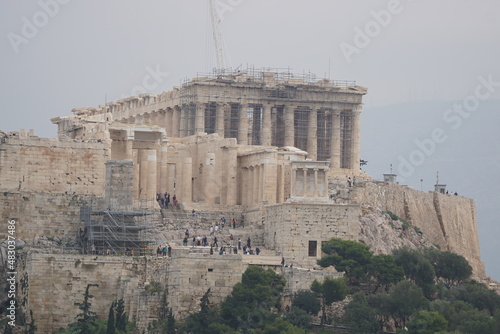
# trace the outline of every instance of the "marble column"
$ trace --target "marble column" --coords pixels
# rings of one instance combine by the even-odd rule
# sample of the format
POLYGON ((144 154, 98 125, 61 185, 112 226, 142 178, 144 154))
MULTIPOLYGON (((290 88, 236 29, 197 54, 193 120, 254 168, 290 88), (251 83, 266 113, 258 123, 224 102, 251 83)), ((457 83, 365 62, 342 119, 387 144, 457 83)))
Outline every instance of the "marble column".
POLYGON ((307 175, 308 170, 305 166, 303 169, 303 189, 302 196, 306 197, 307 195, 308 197, 308 178, 307 180, 308 175, 308 173, 307 175))
POLYGON ((237 171, 238 167, 238 162, 237 155, 238 151, 237 147, 227 147, 225 150, 227 151, 225 163, 227 168, 227 172, 225 176, 226 178, 227 197, 226 204, 229 205, 236 205, 237 203, 238 187, 240 186, 238 182, 238 177, 237 179, 238 173, 237 171))
POLYGON ((165 108, 167 109, 161 111, 162 118, 161 122, 162 126, 166 129, 166 133, 168 137, 171 137, 172 136, 173 128, 173 124, 172 120, 173 116, 173 112, 172 108, 165 108))
POLYGON ((158 180, 158 190, 163 194, 168 191, 167 190, 168 175, 167 146, 168 142, 166 138, 163 138, 162 140, 159 154, 160 160, 159 167, 160 165, 160 174, 158 180))
POLYGON ((180 110, 180 123, 179 136, 182 137, 186 137, 188 134, 188 111, 186 107, 182 107, 180 110))
POLYGON ((249 206, 253 205, 253 197, 255 185, 255 168, 252 166, 249 167, 250 174, 248 190, 248 194, 247 199, 248 199, 247 204, 249 206))
POLYGON ((180 185, 181 189, 180 195, 177 193, 177 200, 182 203, 191 203, 192 201, 192 158, 188 157, 183 159, 182 174, 182 184, 180 185))
POLYGON ((285 105, 284 110, 284 123, 285 131, 284 146, 295 146, 295 140, 294 142, 295 136, 294 114, 296 106, 290 105, 285 105))
POLYGON ((337 169, 341 167, 341 126, 340 128, 341 120, 340 111, 335 109, 332 113, 332 134, 331 143, 330 164, 331 168, 337 169))
POLYGON ((360 111, 354 109, 351 114, 351 147, 350 145, 351 151, 350 168, 357 171, 360 169, 360 111))
POLYGON ((125 160, 133 160, 133 137, 131 138, 127 138, 127 140, 125 142, 125 160))
POLYGON ((200 103, 196 105, 195 121, 195 127, 194 134, 201 132, 205 132, 205 114, 206 104, 202 103, 200 103))
POLYGON ((224 138, 224 132, 225 134, 224 127, 224 118, 225 104, 223 103, 217 103, 216 106, 216 133, 218 133, 221 138, 224 138))
POLYGON ((247 114, 248 108, 248 104, 243 102, 240 106, 239 119, 238 140, 238 144, 245 145, 249 144, 248 143, 248 118, 247 114))
POLYGON ((134 180, 133 185, 133 193, 134 199, 136 199, 140 198, 140 164, 139 159, 140 153, 139 155, 140 150, 133 150, 132 154, 133 162, 134 162, 133 169, 133 176, 134 180))
POLYGON ((172 130, 171 134, 168 134, 169 136, 174 137, 179 137, 180 127, 180 107, 178 106, 174 106, 172 112, 172 120, 171 118, 172 126, 172 130))
POLYGON ((291 197, 295 196, 296 188, 296 184, 297 168, 293 167, 292 166, 291 173, 291 180, 290 195, 291 197))
POLYGON ((328 171, 329 169, 328 168, 324 170, 324 187, 322 196, 328 196, 328 184, 329 186, 328 175, 329 174, 328 171))
POLYGON ((207 153, 205 156, 205 164, 203 168, 204 169, 202 183, 203 181, 203 194, 202 194, 204 202, 210 204, 216 204, 215 201, 216 194, 220 194, 220 187, 218 187, 219 183, 216 180, 216 168, 215 157, 216 159, 215 153, 207 153))
POLYGON ((268 104, 263 104, 262 111, 263 114, 262 117, 261 142, 261 145, 268 146, 272 145, 271 144, 271 129, 272 123, 271 121, 272 105, 268 104))
POLYGON ((318 197, 318 170, 316 167, 314 170, 314 186, 313 197, 318 197))
POLYGON ((308 131, 307 146, 308 158, 314 161, 318 160, 317 159, 317 112, 316 108, 314 108, 309 112, 308 123, 308 131))
POLYGON ((147 181, 146 192, 146 199, 156 199, 157 187, 157 151, 153 149, 154 150, 144 150, 146 157, 147 181))

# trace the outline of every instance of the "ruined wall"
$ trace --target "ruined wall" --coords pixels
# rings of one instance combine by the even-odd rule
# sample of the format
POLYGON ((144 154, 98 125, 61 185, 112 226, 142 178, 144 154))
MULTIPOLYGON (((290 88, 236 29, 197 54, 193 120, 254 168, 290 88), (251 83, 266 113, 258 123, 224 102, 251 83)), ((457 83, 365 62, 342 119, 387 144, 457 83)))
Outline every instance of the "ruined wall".
POLYGON ((406 186, 386 183, 363 182, 351 188, 349 196, 352 202, 366 204, 386 211, 390 211, 421 229, 433 244, 439 245, 442 250, 448 250, 464 256, 472 267, 475 275, 485 277, 484 263, 480 260, 480 253, 474 200, 462 197, 446 195, 434 192, 425 193, 406 186))
POLYGON ((312 266, 316 264, 316 260, 321 257, 321 244, 333 238, 340 238, 350 240, 356 240, 360 232, 359 223, 359 205, 353 205, 315 204, 303 203, 285 203, 265 207, 265 226, 266 232, 264 236, 266 248, 274 249, 282 253, 285 258, 287 264, 298 262, 312 266), (309 242, 316 243, 316 249, 310 255, 310 247, 315 247, 309 242))
MULTIPOLYGON (((37 236, 41 236, 63 238, 74 238, 82 225, 80 221, 80 207, 87 205, 94 199, 90 196, 86 196, 63 194, 54 194, 23 192, 9 192, 5 191, 0 193, 0 216, 3 225, 7 220, 14 219, 16 222, 16 238, 29 242, 33 242, 37 236)), ((7 228, 0 230, 0 237, 3 241, 6 237, 7 228)))
POLYGON ((108 145, 103 142, 82 142, 71 140, 62 140, 50 138, 27 137, 21 138, 16 135, 11 135, 0 141, 0 191, 12 191, 66 193, 88 194, 102 196, 104 191, 105 169, 104 163, 108 158, 108 145))
POLYGON ((226 296, 230 294, 234 285, 241 281, 241 277, 246 267, 242 262, 241 255, 227 255, 223 256, 215 254, 187 254, 183 252, 179 254, 174 254, 171 262, 168 268, 168 287, 169 291, 168 302, 174 314, 182 318, 186 317, 190 313, 196 312, 200 310, 200 302, 201 298, 210 287, 210 302, 217 304, 223 301, 226 296))
POLYGON ((149 322, 158 318, 163 292, 168 290, 167 301, 175 316, 181 318, 199 310, 200 299, 207 290, 211 288, 210 299, 211 303, 220 303, 231 292, 234 285, 241 281, 242 274, 247 267, 240 255, 228 255, 224 256, 190 252, 184 249, 174 249, 171 257, 128 257, 85 255, 53 254, 30 252, 27 256, 25 268, 19 268, 18 278, 27 277, 27 282, 20 299, 27 298, 26 313, 31 309, 40 333, 49 333, 74 321, 79 311, 75 303, 82 302, 87 284, 99 284, 99 287, 91 287, 90 293, 95 297, 91 300, 93 311, 97 312, 99 319, 106 320, 111 303, 121 298, 125 300, 125 310, 129 316, 129 320, 136 322, 140 330, 146 329, 149 322))
POLYGON ((127 312, 134 321, 137 307, 137 289, 144 284, 146 265, 146 259, 142 258, 78 255, 44 254, 30 253, 27 258, 25 272, 28 278, 27 299, 27 309, 32 309, 39 333, 48 333, 75 321, 75 318, 80 311, 75 303, 82 303, 87 284, 99 284, 99 287, 91 287, 90 293, 95 297, 91 300, 93 311, 97 312, 99 319, 106 319, 111 303, 116 299, 124 298, 127 312))

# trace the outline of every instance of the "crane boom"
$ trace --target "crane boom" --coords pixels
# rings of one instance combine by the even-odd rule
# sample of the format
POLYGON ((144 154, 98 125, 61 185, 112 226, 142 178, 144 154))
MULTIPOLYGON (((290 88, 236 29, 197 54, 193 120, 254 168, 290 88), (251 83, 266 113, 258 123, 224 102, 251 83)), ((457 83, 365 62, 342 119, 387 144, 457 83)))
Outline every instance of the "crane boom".
POLYGON ((212 29, 215 46, 217 66, 218 70, 223 70, 226 68, 224 52, 224 45, 222 35, 220 28, 220 24, 221 20, 214 0, 209 0, 209 5, 211 17, 212 29))

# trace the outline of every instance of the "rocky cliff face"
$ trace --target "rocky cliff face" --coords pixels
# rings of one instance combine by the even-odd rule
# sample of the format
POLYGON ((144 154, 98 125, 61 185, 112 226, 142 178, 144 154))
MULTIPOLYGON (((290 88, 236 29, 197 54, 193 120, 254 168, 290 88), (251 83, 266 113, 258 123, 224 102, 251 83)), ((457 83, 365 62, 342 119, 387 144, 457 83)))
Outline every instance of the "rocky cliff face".
POLYGON ((472 267, 474 275, 479 278, 486 277, 484 265, 480 258, 480 254, 475 205, 474 200, 458 196, 445 195, 435 192, 426 193, 404 186, 393 184, 377 182, 363 182, 349 189, 349 201, 363 205, 363 210, 360 219, 362 226, 360 240, 368 244, 377 252, 385 253, 404 245, 424 246, 437 245, 442 250, 450 251, 464 256, 472 267), (414 226, 403 230, 403 226, 397 225, 383 214, 388 211, 392 212, 414 226))

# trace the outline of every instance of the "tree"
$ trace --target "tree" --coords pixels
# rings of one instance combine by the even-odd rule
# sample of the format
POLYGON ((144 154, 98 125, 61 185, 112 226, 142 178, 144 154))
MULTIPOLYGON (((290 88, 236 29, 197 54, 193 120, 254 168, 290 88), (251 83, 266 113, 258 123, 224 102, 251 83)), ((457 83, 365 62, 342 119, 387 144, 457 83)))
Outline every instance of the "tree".
POLYGON ((326 255, 321 258, 318 262, 319 265, 323 267, 333 266, 337 271, 344 272, 350 284, 359 283, 359 281, 367 280, 367 275, 370 269, 371 260, 373 255, 368 246, 359 242, 334 238, 323 245, 322 250, 326 255))
POLYGON ((191 314, 185 319, 183 327, 185 332, 192 333, 208 334, 211 333, 218 333, 220 326, 212 328, 209 326, 212 324, 218 324, 222 321, 218 315, 216 309, 211 309, 209 299, 210 289, 208 289, 202 297, 200 301, 200 311, 196 313, 191 314))
POLYGON ((316 293, 319 297, 321 301, 322 316, 321 317, 321 325, 325 324, 326 318, 326 306, 330 305, 334 302, 344 300, 348 292, 346 281, 343 277, 334 279, 327 276, 321 284, 315 279, 311 285, 311 290, 316 293))
POLYGON ((175 319, 174 317, 171 309, 170 308, 168 314, 167 319, 166 330, 166 334, 176 334, 175 319))
POLYGON ((470 304, 480 310, 487 310, 492 317, 494 315, 496 310, 500 308, 500 295, 491 290, 487 288, 482 284, 475 281, 471 281, 463 284, 457 289, 453 292, 457 299, 464 301, 470 304))
POLYGON ((344 314, 341 320, 342 324, 349 328, 349 330, 357 333, 378 333, 379 327, 379 323, 376 317, 376 313, 374 309, 369 305, 364 293, 363 292, 359 292, 355 294, 354 293, 352 301, 347 305, 346 305, 344 314))
POLYGON ((27 326, 27 334, 35 334, 37 330, 37 326, 35 324, 35 320, 33 314, 33 312, 30 308, 30 322, 27 326))
POLYGON ((124 307, 125 309, 123 297, 116 303, 116 329, 118 330, 125 331, 128 322, 128 318, 126 313, 124 309, 124 307))
POLYGON ((408 247, 404 247, 396 250, 393 253, 396 264, 404 269, 405 277, 423 289, 425 294, 429 297, 433 294, 434 290, 435 271, 433 266, 431 263, 420 251, 411 249, 408 247))
POLYGON ((435 272, 437 278, 443 280, 448 288, 454 285, 457 285, 470 277, 472 273, 472 268, 463 256, 447 251, 443 252, 438 250, 433 250, 429 249, 424 253, 433 265, 435 272))
POLYGON ((283 276, 277 274, 271 269, 266 270, 256 266, 249 266, 242 276, 242 282, 236 284, 233 288, 232 292, 221 305, 221 316, 226 324, 235 329, 242 327, 249 328, 259 327, 264 320, 275 317, 270 311, 271 308, 280 308, 279 301, 286 282, 283 276))
POLYGON ((305 311, 306 312, 311 315, 315 315, 321 310, 321 305, 318 299, 316 294, 309 290, 302 290, 294 294, 292 302, 292 307, 295 307, 305 311))
POLYGON ((396 264, 392 255, 385 254, 381 254, 372 257, 371 265, 370 270, 371 274, 375 279, 377 283, 376 292, 379 286, 383 285, 387 293, 391 284, 395 284, 404 279, 404 271, 401 267, 396 264))
POLYGON ((309 329, 311 326, 312 318, 310 314, 306 311, 303 309, 293 306, 290 311, 285 314, 285 320, 291 324, 297 327, 305 329, 309 329))
POLYGON ((436 312, 420 311, 408 324, 409 333, 414 334, 433 334, 445 331, 448 326, 448 322, 444 316, 436 312))
POLYGON ((264 326, 253 331, 250 333, 261 334, 305 334, 305 331, 289 323, 283 319, 279 317, 275 317, 272 320, 265 322, 264 326))
POLYGON ((397 328, 404 328, 411 315, 427 306, 428 301, 423 294, 422 289, 411 282, 406 280, 404 280, 391 287, 388 294, 375 295, 370 298, 370 304, 377 309, 377 313, 384 317, 389 316, 393 318, 397 328))
POLYGON ((110 307, 108 316, 107 329, 107 334, 115 334, 115 302, 113 301, 110 307))
POLYGON ((87 286, 84 295, 84 301, 81 303, 77 303, 81 312, 81 313, 76 316, 77 322, 69 326, 74 330, 77 330, 79 334, 90 334, 94 333, 94 326, 97 319, 97 314, 90 310, 91 306, 90 299, 94 297, 90 293, 90 287, 98 287, 98 284, 87 284, 87 286))

